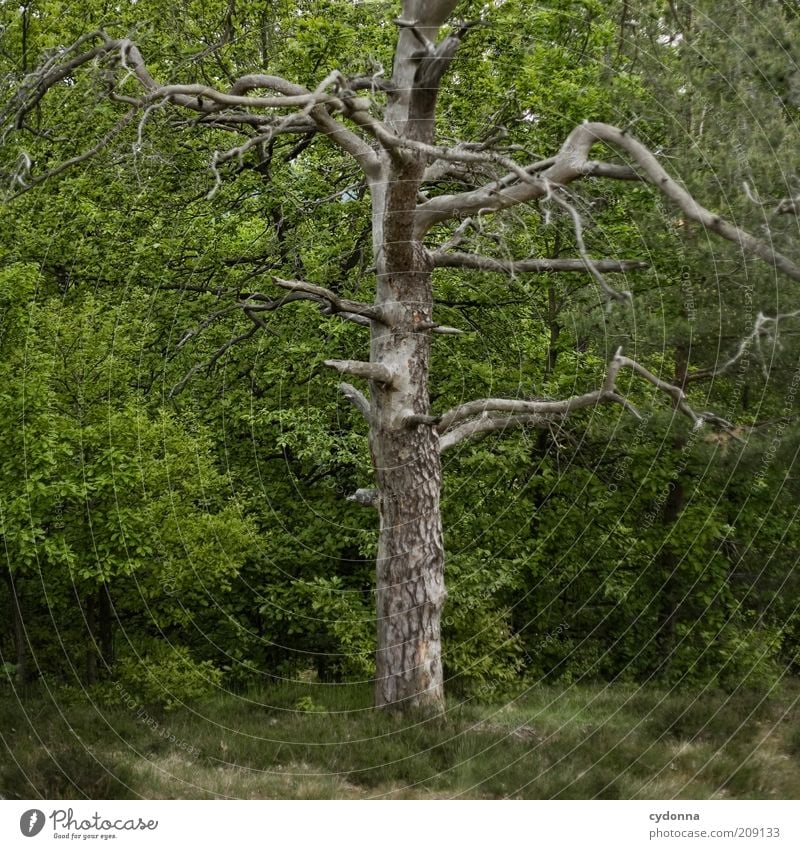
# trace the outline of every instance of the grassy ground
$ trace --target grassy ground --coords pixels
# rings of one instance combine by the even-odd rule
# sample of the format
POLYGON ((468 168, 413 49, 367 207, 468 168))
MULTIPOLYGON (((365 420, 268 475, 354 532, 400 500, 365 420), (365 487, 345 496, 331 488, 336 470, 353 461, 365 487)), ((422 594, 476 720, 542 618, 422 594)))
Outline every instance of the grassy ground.
POLYGON ((7 798, 454 798, 785 798, 800 798, 800 689, 795 682, 772 692, 696 693, 614 685, 607 687, 536 687, 508 704, 484 705, 454 700, 445 719, 411 722, 370 711, 368 691, 357 687, 312 685, 276 687, 246 695, 227 695, 166 714, 131 701, 108 708, 41 689, 18 698, 7 689, 0 699, 0 796, 7 798))

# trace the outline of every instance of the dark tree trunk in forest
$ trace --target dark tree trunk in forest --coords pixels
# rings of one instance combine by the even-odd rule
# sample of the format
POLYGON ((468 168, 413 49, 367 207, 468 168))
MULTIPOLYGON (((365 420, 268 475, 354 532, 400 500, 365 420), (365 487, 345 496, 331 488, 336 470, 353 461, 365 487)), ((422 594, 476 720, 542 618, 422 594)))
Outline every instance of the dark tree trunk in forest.
POLYGON ((85 658, 85 679, 87 685, 91 685, 97 682, 97 668, 98 648, 96 638, 96 611, 97 603, 96 594, 92 593, 87 595, 84 607, 84 615, 88 638, 87 640, 85 658))
POLYGON ((94 684, 98 679, 98 667, 103 677, 110 671, 114 661, 113 652, 113 607, 108 584, 103 582, 96 591, 87 595, 84 607, 86 627, 88 632, 88 639, 85 662, 86 684, 94 684))
MULTIPOLYGON (((676 645, 677 637, 675 626, 681 606, 686 601, 686 590, 678 575, 679 559, 674 552, 668 549, 665 543, 658 559, 665 581, 659 594, 661 610, 657 636, 657 645, 660 658, 660 669, 668 669, 676 645)), ((685 495, 682 481, 678 477, 670 486, 662 517, 665 536, 668 540, 672 525, 677 522, 684 507, 685 495)))
POLYGON ((114 611, 108 583, 104 583, 99 587, 98 596, 98 623, 100 654, 103 667, 106 673, 110 671, 114 663, 113 636, 113 621, 114 611))
POLYGON ((29 679, 28 654, 28 644, 24 621, 18 578, 17 579, 9 569, 6 573, 10 594, 10 602, 12 617, 15 648, 16 681, 20 684, 26 683, 29 679))
MULTIPOLYGON (((666 578, 660 595, 661 611, 657 639, 661 670, 668 667, 676 644, 677 637, 675 627, 680 607, 685 599, 685 591, 677 575, 679 559, 674 552, 669 550, 665 542, 659 557, 659 563, 666 578)), ((668 541, 672 526, 679 520, 685 504, 685 495, 682 477, 679 473, 671 482, 662 513, 662 522, 665 529, 665 537, 668 541)), ((689 349, 688 342, 678 342, 675 347, 675 370, 673 384, 683 390, 686 384, 688 375, 689 349)), ((680 452, 686 449, 686 439, 680 433, 673 438, 672 447, 675 452, 680 452)))

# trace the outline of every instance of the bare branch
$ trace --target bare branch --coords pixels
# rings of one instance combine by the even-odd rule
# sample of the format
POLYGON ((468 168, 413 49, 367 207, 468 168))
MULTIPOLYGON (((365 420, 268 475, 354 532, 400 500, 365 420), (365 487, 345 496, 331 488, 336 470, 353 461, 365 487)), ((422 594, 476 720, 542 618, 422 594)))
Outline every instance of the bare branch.
POLYGON ((437 87, 450 65, 464 37, 469 30, 481 23, 477 21, 462 24, 435 47, 415 27, 411 27, 412 31, 425 46, 427 55, 421 59, 415 78, 415 85, 421 88, 433 89, 437 87))
POLYGON ((727 371, 740 361, 754 344, 757 348, 761 357, 763 374, 768 378, 768 370, 761 351, 761 339, 766 336, 774 340, 778 337, 780 330, 780 323, 784 320, 800 316, 800 309, 789 313, 779 314, 773 317, 767 316, 760 311, 757 315, 753 329, 745 338, 740 341, 737 351, 725 362, 719 366, 698 370, 687 375, 686 382, 694 382, 719 376, 727 371))
MULTIPOLYGON (((460 195, 440 196, 417 206, 417 232, 420 237, 435 223, 455 217, 481 212, 496 212, 518 204, 545 197, 551 184, 564 186, 584 176, 597 175, 599 166, 588 159, 591 148, 600 141, 627 154, 633 161, 642 178, 649 182, 677 205, 685 215, 711 231, 738 245, 744 252, 758 257, 795 280, 800 280, 800 267, 765 242, 729 223, 700 205, 689 193, 672 179, 649 149, 626 132, 607 124, 592 121, 575 128, 541 175, 533 175, 527 170, 524 177, 514 168, 514 173, 519 179, 511 184, 498 186, 496 182, 460 195)), ((611 177, 617 167, 605 162, 601 168, 611 177)))
POLYGON ((310 107, 323 103, 330 103, 338 107, 342 104, 338 98, 323 93, 316 96, 302 86, 295 86, 283 81, 294 93, 286 96, 266 97, 233 94, 219 91, 211 87, 200 84, 179 84, 157 85, 150 92, 159 98, 166 98, 178 104, 197 111, 213 111, 213 105, 251 109, 290 109, 310 107))
POLYGON ((441 325, 431 322, 424 322, 418 325, 418 329, 429 329, 433 334, 446 335, 462 335, 466 332, 462 329, 445 325, 441 325))
POLYGON ((455 425, 469 418, 491 412, 498 412, 539 416, 564 416, 578 409, 594 406, 602 400, 606 390, 597 390, 563 400, 530 400, 495 398, 480 399, 463 404, 448 411, 438 417, 438 429, 442 435, 455 425))
POLYGON ((583 237, 583 225, 580 216, 574 206, 559 194, 561 187, 554 187, 548 183, 548 193, 544 199, 548 201, 552 200, 559 206, 567 211, 572 220, 578 251, 587 269, 598 284, 601 290, 607 297, 618 301, 627 302, 633 300, 630 291, 618 292, 606 282, 602 274, 588 254, 583 237))
POLYGON ((789 198, 785 198, 780 200, 775 209, 775 214, 791 214, 797 216, 800 211, 800 196, 789 198))
POLYGON ((205 363, 198 364, 192 367, 186 375, 176 384, 171 389, 168 394, 168 398, 172 398, 180 394, 189 382, 198 372, 203 371, 210 373, 214 366, 225 353, 240 342, 252 337, 260 328, 259 323, 254 323, 252 327, 246 331, 230 339, 218 349, 214 353, 205 363))
POLYGON ((370 404, 366 397, 355 387, 347 383, 341 383, 338 387, 340 391, 359 411, 365 419, 370 420, 370 404))
POLYGON ((7 105, 0 112, 0 126, 12 119, 13 126, 18 129, 22 126, 25 116, 35 108, 50 88, 67 78, 76 69, 113 50, 118 43, 112 41, 103 31, 99 30, 82 36, 67 48, 56 50, 41 66, 25 77, 20 87, 10 99, 7 105), (88 42, 101 39, 102 43, 68 60, 59 62, 82 47, 88 42))
POLYGON ((219 106, 234 106, 247 109, 280 109, 302 107, 300 113, 289 116, 271 127, 272 134, 278 134, 301 118, 308 116, 314 121, 315 126, 338 146, 356 159, 368 175, 377 176, 379 165, 378 157, 369 145, 337 120, 327 111, 326 106, 330 106, 339 111, 344 110, 344 104, 339 97, 327 94, 325 90, 332 82, 342 79, 341 73, 334 71, 312 92, 304 87, 281 78, 269 75, 248 75, 237 80, 227 93, 217 91, 208 87, 196 85, 180 86, 160 86, 153 93, 196 111, 209 111, 207 100, 219 106), (253 97, 243 93, 256 89, 267 89, 279 92, 280 97, 253 97))
POLYGON ((331 313, 329 309, 326 308, 322 310, 323 314, 335 314, 337 317, 349 322, 354 323, 367 328, 371 327, 371 320, 363 316, 347 312, 341 312, 331 313))
POLYGON ((256 313, 263 312, 270 312, 279 309, 289 303, 300 301, 312 301, 327 307, 327 302, 306 293, 291 293, 283 296, 277 299, 272 299, 259 293, 251 293, 247 295, 248 300, 237 303, 240 308, 256 313))
MULTIPOLYGON (((361 326, 370 327, 372 320, 387 324, 386 318, 377 306, 342 298, 332 291, 322 287, 302 281, 292 281, 274 277, 276 285, 291 290, 290 294, 278 299, 271 299, 261 293, 252 293, 247 296, 248 300, 239 303, 238 306, 255 313, 273 311, 289 303, 300 301, 310 301, 319 305, 323 315, 333 315, 361 326)), ((461 335, 464 331, 459 329, 432 322, 418 322, 415 328, 418 331, 429 331, 435 334, 448 335, 461 335)))
POLYGON ((673 398, 676 409, 691 420, 697 429, 707 422, 729 432, 735 437, 733 424, 710 411, 696 412, 688 403, 684 391, 679 387, 657 377, 639 363, 627 357, 623 356, 620 348, 614 359, 618 367, 626 367, 630 368, 661 391, 673 398))
POLYGON ((758 193, 753 191, 747 182, 743 182, 743 187, 746 197, 754 204, 765 210, 768 206, 773 206, 773 214, 778 215, 791 214, 797 216, 800 211, 800 196, 789 197, 778 199, 773 198, 766 200, 762 199, 758 193))
POLYGON ((29 191, 36 186, 59 175, 71 167, 89 159, 93 157, 110 144, 127 126, 131 124, 136 115, 136 110, 131 109, 115 125, 111 130, 102 137, 93 147, 81 154, 66 160, 48 171, 31 179, 26 183, 21 180, 22 188, 12 194, 7 200, 11 201, 29 191))
POLYGON ((557 158, 560 162, 546 174, 552 182, 561 183, 575 179, 575 170, 586 158, 592 146, 599 141, 621 150, 629 155, 645 178, 671 200, 689 218, 696 221, 707 229, 740 246, 743 252, 760 258, 794 280, 800 280, 800 267, 765 242, 731 224, 702 206, 666 172, 652 152, 643 144, 622 130, 606 124, 594 122, 581 125, 572 132, 564 144, 557 158))
POLYGON ((240 305, 234 304, 226 307, 212 314, 205 319, 195 328, 186 331, 177 344, 175 348, 176 351, 181 349, 191 340, 195 338, 204 330, 223 317, 238 309, 240 305))
POLYGON ((378 508, 378 501, 379 495, 378 490, 374 489, 358 488, 356 492, 346 498, 347 501, 350 501, 364 507, 378 508))
POLYGON ((334 369, 343 374, 349 374, 389 386, 395 382, 395 375, 388 367, 378 364, 361 361, 347 360, 325 360, 324 365, 334 369))
MULTIPOLYGON (((587 272, 586 262, 582 259, 543 258, 519 260, 507 260, 476 254, 457 252, 448 252, 439 250, 429 252, 434 267, 451 268, 465 268, 511 275, 523 273, 580 272, 587 272)), ((648 263, 641 260, 592 260, 594 267, 599 271, 605 273, 623 273, 648 267, 648 263)))
POLYGON ((301 301, 317 303, 323 315, 333 315, 346 321, 367 327, 371 326, 371 320, 365 316, 347 312, 339 312, 333 311, 328 300, 306 292, 294 292, 277 299, 271 299, 258 293, 249 294, 249 300, 236 303, 241 308, 251 317, 255 314, 274 311, 290 303, 301 301))
POLYGON ((390 81, 382 78, 379 74, 382 74, 384 69, 380 65, 378 73, 372 76, 365 76, 351 77, 347 79, 347 87, 354 92, 366 90, 373 92, 381 91, 386 92, 391 91, 393 87, 390 81))
POLYGON ((525 181, 532 179, 530 174, 548 165, 550 160, 525 167, 518 165, 513 159, 498 153, 474 149, 475 145, 462 143, 453 147, 449 147, 429 144, 410 137, 402 137, 390 131, 387 126, 367 113, 361 112, 350 116, 365 130, 371 133, 389 151, 413 150, 423 153, 432 161, 442 161, 463 164, 499 164, 510 170, 517 179, 525 181))
POLYGON ((328 304, 330 313, 352 314, 369 320, 384 321, 379 309, 375 306, 339 297, 336 293, 323 287, 302 281, 290 280, 274 277, 274 281, 276 285, 294 292, 311 296, 310 299, 318 301, 322 300, 328 304))
MULTIPOLYGON (((379 157, 366 142, 334 118, 327 110, 345 111, 345 105, 340 98, 324 90, 341 74, 334 72, 314 92, 276 76, 264 75, 248 75, 237 80, 228 92, 219 91, 209 86, 194 84, 163 85, 156 81, 148 69, 138 48, 130 39, 112 39, 104 32, 98 31, 80 39, 71 46, 53 56, 27 78, 0 114, 0 125, 12 118, 15 127, 21 127, 25 117, 39 102, 50 88, 68 77, 77 69, 101 58, 110 59, 136 79, 144 90, 144 96, 137 98, 111 91, 111 99, 146 111, 157 102, 170 102, 196 112, 217 127, 253 126, 272 133, 308 131, 308 119, 334 143, 357 160, 367 176, 376 177, 380 169, 379 157), (301 109, 276 122, 274 116, 257 114, 250 110, 301 109), (67 58, 88 41, 100 39, 100 44, 71 58, 67 58), (255 96, 247 93, 259 89, 273 91, 277 96, 255 96)), ((217 161, 223 161, 243 152, 235 149, 227 155, 217 155, 217 161)), ((91 157, 91 153, 75 161, 91 157)))
POLYGON ((366 142, 335 119, 324 109, 324 108, 318 107, 310 112, 318 128, 333 142, 341 149, 350 154, 361 166, 363 172, 374 180, 380 176, 380 161, 376 153, 366 142))
POLYGON ((404 423, 436 426, 441 434, 439 443, 440 451, 447 450, 462 441, 481 434, 524 426, 545 426, 564 419, 574 411, 609 403, 618 404, 637 418, 642 418, 635 407, 616 390, 616 381, 621 368, 629 368, 635 373, 672 398, 675 409, 690 419, 696 429, 708 422, 734 435, 734 425, 710 411, 697 412, 688 404, 685 393, 681 388, 659 378, 635 360, 624 356, 620 347, 610 362, 601 388, 588 393, 557 401, 487 398, 468 402, 452 409, 439 416, 424 416, 408 417, 404 423))
POLYGON ((659 378, 636 361, 622 355, 620 348, 615 356, 614 361, 617 366, 617 370, 622 367, 628 367, 653 385, 659 390, 672 397, 676 408, 690 418, 696 426, 702 423, 702 418, 686 403, 686 394, 680 387, 659 378))
MULTIPOLYGON (((421 204, 417 209, 417 232, 422 236, 434 224, 451 218, 496 212, 546 196, 548 187, 537 175, 549 173, 560 162, 557 156, 536 162, 524 167, 515 164, 509 173, 476 189, 452 195, 442 195, 421 204)), ((552 181, 564 184, 581 177, 609 178, 626 181, 640 181, 644 178, 628 166, 598 161, 588 160, 575 165, 575 172, 570 181, 552 181)))
POLYGON ((440 453, 448 450, 463 441, 486 435, 492 432, 503 432, 522 427, 548 428, 558 417, 545 417, 534 415, 523 415, 501 416, 485 413, 478 418, 463 423, 440 437, 439 444, 440 453))

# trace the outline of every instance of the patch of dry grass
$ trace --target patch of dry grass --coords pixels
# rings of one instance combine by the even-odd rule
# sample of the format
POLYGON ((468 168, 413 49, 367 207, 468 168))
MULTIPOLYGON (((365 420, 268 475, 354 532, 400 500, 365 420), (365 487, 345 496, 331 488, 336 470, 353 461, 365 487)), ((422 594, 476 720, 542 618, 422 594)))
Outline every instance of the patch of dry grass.
POLYGON ((534 687, 515 699, 499 704, 453 703, 445 719, 410 721, 371 711, 366 688, 307 684, 225 696, 168 714, 149 714, 149 722, 120 706, 110 708, 75 700, 61 704, 58 693, 31 692, 20 700, 8 694, 0 698, 0 734, 5 751, 0 761, 0 795, 6 798, 283 798, 287 799, 432 798, 774 798, 800 798, 800 687, 788 681, 778 691, 692 694, 629 686, 534 687))

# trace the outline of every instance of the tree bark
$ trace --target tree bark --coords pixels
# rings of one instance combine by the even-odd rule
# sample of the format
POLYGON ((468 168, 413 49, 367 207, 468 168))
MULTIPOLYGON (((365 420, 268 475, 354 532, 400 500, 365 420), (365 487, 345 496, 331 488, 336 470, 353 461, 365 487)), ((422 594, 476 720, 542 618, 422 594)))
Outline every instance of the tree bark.
MULTIPOLYGON (((380 532, 377 562, 377 601, 378 633, 376 705, 439 711, 443 708, 440 620, 445 595, 443 570, 444 558, 440 509, 441 470, 437 434, 431 426, 410 427, 403 422, 407 413, 429 414, 430 410, 427 380, 431 333, 416 326, 432 319, 431 271, 420 246, 409 240, 393 239, 406 229, 400 209, 386 215, 385 268, 379 284, 379 302, 396 313, 390 326, 373 327, 371 361, 387 366, 399 377, 392 385, 372 384, 370 447, 377 479, 380 532)), ((403 203, 399 195, 409 192, 401 180, 392 185, 387 195, 391 206, 403 203)))
POLYGON ((386 190, 372 200, 383 206, 376 303, 386 320, 372 323, 370 362, 388 369, 393 376, 391 383, 371 381, 370 448, 376 476, 380 530, 376 570, 377 611, 376 706, 437 712, 444 710, 440 623, 444 597, 444 557, 440 506, 441 472, 437 432, 430 426, 409 426, 406 421, 409 414, 429 414, 428 371, 432 335, 426 325, 432 322, 431 260, 422 246, 412 238, 416 193, 425 165, 421 157, 413 157, 399 167, 390 168, 386 190))
POLYGON ((379 486, 380 534, 377 561, 377 597, 378 639, 375 699, 376 706, 439 712, 444 708, 440 621, 445 595, 442 529, 439 505, 441 476, 438 452, 429 435, 421 428, 403 435, 381 428, 374 428, 371 441, 379 486))

